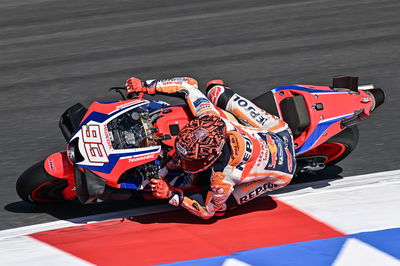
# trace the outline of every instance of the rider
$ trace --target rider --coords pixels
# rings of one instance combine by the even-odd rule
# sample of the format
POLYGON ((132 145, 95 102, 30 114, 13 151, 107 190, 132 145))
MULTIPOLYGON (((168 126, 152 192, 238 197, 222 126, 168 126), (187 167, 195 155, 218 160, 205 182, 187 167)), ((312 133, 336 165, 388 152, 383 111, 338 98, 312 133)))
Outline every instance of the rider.
POLYGON ((153 194, 156 198, 169 199, 169 203, 175 206, 182 206, 190 212, 204 219, 208 219, 213 216, 222 216, 227 208, 227 202, 235 202, 235 206, 243 204, 267 192, 284 187, 291 181, 296 167, 292 133, 286 123, 261 109, 248 100, 242 97, 225 85, 222 80, 214 80, 207 83, 207 97, 199 90, 197 81, 189 77, 178 77, 164 80, 151 80, 143 81, 137 78, 131 78, 126 81, 127 92, 154 94, 156 93, 167 94, 184 98, 195 118, 182 128, 175 141, 176 157, 180 162, 181 166, 186 172, 195 173, 211 168, 210 188, 205 198, 198 194, 187 196, 180 189, 173 187, 163 178, 151 179, 153 194), (233 114, 241 123, 228 120, 221 109, 225 110, 233 114))

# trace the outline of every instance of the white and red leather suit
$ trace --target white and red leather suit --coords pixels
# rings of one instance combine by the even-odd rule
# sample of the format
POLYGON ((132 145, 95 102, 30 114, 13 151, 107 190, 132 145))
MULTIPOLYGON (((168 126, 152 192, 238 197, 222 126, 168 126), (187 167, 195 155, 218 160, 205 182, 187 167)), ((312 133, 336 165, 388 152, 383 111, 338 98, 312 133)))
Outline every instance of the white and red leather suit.
POLYGON ((158 93, 170 94, 183 97, 186 101, 194 116, 198 117, 205 114, 217 115, 223 118, 227 128, 226 143, 219 158, 211 167, 210 189, 204 199, 198 195, 176 195, 170 199, 170 204, 182 206, 190 212, 204 219, 208 219, 216 214, 224 212, 227 208, 226 200, 234 198, 239 205, 247 202, 267 192, 281 188, 289 184, 294 174, 296 165, 292 134, 285 122, 261 109, 229 88, 221 84, 212 84, 207 89, 207 97, 199 90, 197 81, 189 77, 180 77, 163 80, 150 80, 144 82, 144 86, 158 93), (221 109, 233 114, 241 123, 227 119, 221 109))

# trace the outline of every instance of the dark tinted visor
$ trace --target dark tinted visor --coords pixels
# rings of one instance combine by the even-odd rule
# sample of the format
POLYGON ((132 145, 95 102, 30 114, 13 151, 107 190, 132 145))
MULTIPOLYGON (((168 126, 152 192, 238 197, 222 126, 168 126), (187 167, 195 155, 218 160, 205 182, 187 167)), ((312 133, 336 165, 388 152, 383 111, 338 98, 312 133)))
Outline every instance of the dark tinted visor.
POLYGON ((185 158, 178 158, 180 159, 181 167, 187 172, 192 173, 196 173, 205 170, 210 166, 212 165, 213 161, 210 161, 208 158, 202 159, 193 160, 185 158))

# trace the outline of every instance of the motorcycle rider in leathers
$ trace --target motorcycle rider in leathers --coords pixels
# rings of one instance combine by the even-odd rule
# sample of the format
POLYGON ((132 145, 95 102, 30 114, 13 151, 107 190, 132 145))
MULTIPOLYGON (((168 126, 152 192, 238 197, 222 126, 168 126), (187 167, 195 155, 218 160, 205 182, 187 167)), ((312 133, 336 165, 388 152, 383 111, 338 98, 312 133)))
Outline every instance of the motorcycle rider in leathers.
POLYGON ((126 81, 127 93, 167 94, 184 98, 195 118, 180 130, 175 142, 175 155, 184 171, 191 173, 196 173, 211 168, 210 188, 205 198, 198 194, 187 196, 180 189, 173 187, 163 178, 150 180, 154 197, 168 199, 170 204, 183 207, 193 214, 205 219, 215 216, 222 216, 227 209, 227 202, 235 202, 235 206, 243 204, 263 194, 286 186, 292 179, 296 165, 292 133, 285 122, 261 109, 223 84, 222 80, 210 81, 207 85, 206 96, 199 90, 197 81, 189 77, 179 77, 163 80, 151 80, 143 81, 137 78, 131 78, 126 81), (221 109, 231 112, 241 123, 228 120, 221 109))

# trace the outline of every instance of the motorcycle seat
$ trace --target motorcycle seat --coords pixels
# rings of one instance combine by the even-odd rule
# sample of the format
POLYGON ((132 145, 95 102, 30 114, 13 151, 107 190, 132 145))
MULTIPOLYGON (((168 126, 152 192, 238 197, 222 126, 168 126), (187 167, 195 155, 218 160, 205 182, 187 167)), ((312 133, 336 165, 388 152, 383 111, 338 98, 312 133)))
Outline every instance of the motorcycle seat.
POLYGON ((288 97, 284 99, 280 102, 279 106, 282 116, 280 117, 277 105, 272 92, 268 92, 259 96, 252 100, 252 102, 269 113, 278 117, 284 120, 289 126, 292 131, 294 137, 301 135, 304 130, 310 125, 310 119, 305 101, 303 95, 297 95, 293 97, 288 97))

